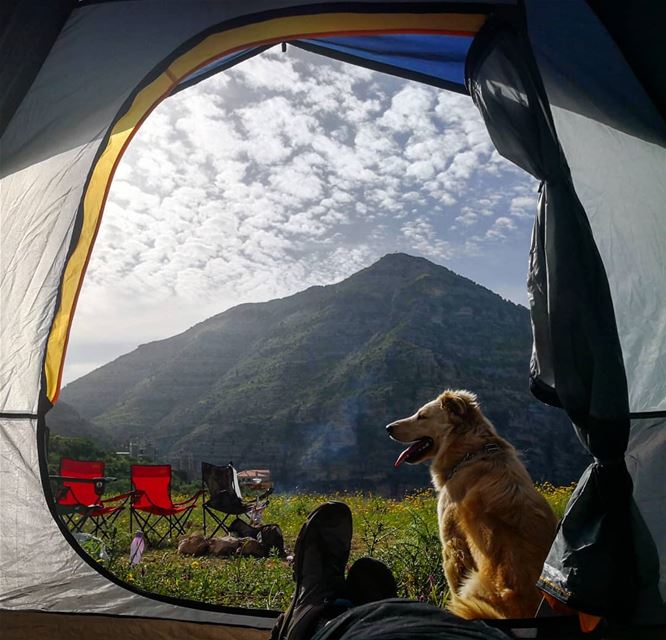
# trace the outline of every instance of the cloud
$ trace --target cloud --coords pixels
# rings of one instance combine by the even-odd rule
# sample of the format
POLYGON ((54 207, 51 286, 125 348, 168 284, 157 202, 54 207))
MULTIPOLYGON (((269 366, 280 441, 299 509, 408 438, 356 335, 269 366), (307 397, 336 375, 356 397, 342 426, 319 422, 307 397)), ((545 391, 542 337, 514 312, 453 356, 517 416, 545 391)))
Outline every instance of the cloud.
POLYGON ((511 202, 510 209, 511 215, 521 218, 531 218, 534 216, 536 209, 536 197, 532 194, 527 196, 519 196, 512 199, 511 202))
POLYGON ((466 226, 470 226, 476 224, 479 218, 478 215, 468 208, 463 208, 463 212, 462 215, 456 217, 455 221, 466 226))
POLYGON ((78 306, 72 340, 72 372, 81 373, 84 350, 86 366, 92 366, 91 351, 108 360, 112 344, 126 351, 132 344, 167 337, 233 305, 291 294, 308 286, 338 281, 391 251, 407 251, 454 265, 459 258, 483 255, 484 248, 512 237, 528 237, 529 206, 533 207, 534 181, 501 158, 494 150, 482 120, 469 98, 310 55, 289 47, 287 55, 269 51, 170 98, 156 109, 133 141, 117 171, 78 306))
POLYGON ((488 228, 483 236, 475 236, 473 239, 476 243, 485 241, 502 240, 506 238, 512 232, 516 230, 516 226, 512 219, 501 215, 500 217, 496 218, 492 225, 488 228))
POLYGON ((439 261, 451 259, 453 251, 450 243, 439 238, 434 227, 428 220, 423 217, 419 217, 414 220, 407 222, 401 227, 401 231, 407 240, 409 248, 424 256, 439 261))

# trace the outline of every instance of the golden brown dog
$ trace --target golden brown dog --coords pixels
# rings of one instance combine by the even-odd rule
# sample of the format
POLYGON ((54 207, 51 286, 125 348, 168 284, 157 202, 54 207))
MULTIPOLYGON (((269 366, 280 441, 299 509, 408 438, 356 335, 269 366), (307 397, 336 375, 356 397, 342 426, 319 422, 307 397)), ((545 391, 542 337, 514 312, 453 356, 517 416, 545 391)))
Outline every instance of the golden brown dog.
POLYGON ((446 390, 437 399, 426 404, 410 417, 393 422, 386 427, 390 436, 397 441, 411 444, 396 460, 396 467, 405 462, 412 464, 432 460, 431 475, 438 497, 438 515, 444 570, 451 593, 448 609, 464 618, 486 618, 529 617, 534 615, 540 602, 540 595, 535 585, 554 536, 557 522, 555 516, 543 497, 538 494, 514 447, 498 435, 491 423, 482 414, 474 394, 464 391, 446 390))

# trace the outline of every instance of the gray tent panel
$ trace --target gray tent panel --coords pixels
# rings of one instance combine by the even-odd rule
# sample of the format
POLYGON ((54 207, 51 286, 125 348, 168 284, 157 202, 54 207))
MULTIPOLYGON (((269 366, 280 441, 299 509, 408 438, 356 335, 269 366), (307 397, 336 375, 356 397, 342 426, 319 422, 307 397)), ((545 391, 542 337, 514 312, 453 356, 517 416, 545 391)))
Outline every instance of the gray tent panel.
POLYGON ((632 479, 634 507, 632 523, 637 554, 638 590, 635 615, 637 619, 660 621, 666 619, 666 552, 666 485, 663 480, 664 459, 666 458, 666 418, 651 418, 632 420, 629 443, 626 454, 626 464, 632 479))
MULTIPOLYGON (((636 618, 650 623, 666 621, 666 530, 666 489, 655 462, 666 457, 663 413, 666 406, 666 358, 662 355, 666 338, 666 225, 664 219, 666 196, 666 125, 613 42, 584 2, 568 0, 559 4, 527 2, 527 15, 531 43, 549 102, 556 134, 570 169, 573 184, 584 209, 608 282, 622 358, 627 380, 627 411, 637 419, 631 421, 625 462, 632 479, 631 540, 610 557, 631 553, 635 554, 636 618), (567 24, 566 39, 564 30, 552 26, 567 24)), ((624 413, 614 389, 603 374, 597 380, 599 402, 590 404, 590 416, 621 419, 624 413)), ((606 429, 598 437, 609 438, 606 429)), ((614 451, 619 454, 619 441, 614 451)))
MULTIPOLYGON (((629 619, 635 613, 633 595, 639 588, 653 594, 651 609, 638 612, 642 622, 664 622, 666 609, 658 592, 661 587, 658 573, 651 571, 666 540, 659 538, 661 515, 655 515, 654 504, 646 505, 639 489, 632 492, 632 480, 623 459, 630 433, 629 402, 625 369, 627 343, 620 340, 619 327, 615 320, 615 303, 607 269, 573 177, 578 174, 570 166, 570 155, 560 144, 557 125, 520 20, 491 21, 479 35, 468 65, 470 92, 483 115, 495 145, 502 154, 542 180, 530 259, 529 287, 534 337, 532 373, 535 392, 545 400, 564 408, 576 426, 581 440, 596 459, 581 479, 545 565, 539 586, 559 599, 587 612, 629 619), (647 527, 642 525, 641 504, 650 511, 652 520, 647 527)), ((616 251, 622 252, 632 240, 632 234, 615 232, 616 251)), ((543 33, 540 45, 553 59, 553 45, 543 33)), ((656 202, 654 189, 647 197, 653 210, 656 202)), ((566 94, 567 84, 560 80, 559 95, 566 94)), ((638 460, 641 453, 637 447, 631 451, 638 460)), ((627 273, 612 273, 617 281, 627 273)), ((657 262, 657 253, 646 258, 657 262)))
POLYGON ((566 156, 575 189, 584 207, 608 277, 628 383, 630 412, 641 413, 666 410, 666 360, 663 356, 663 346, 666 342, 666 261, 663 257, 666 244, 666 227, 664 220, 666 197, 666 127, 662 118, 631 71, 622 55, 586 3, 579 0, 564 0, 558 3, 526 2, 530 39, 550 105, 558 139, 566 156))

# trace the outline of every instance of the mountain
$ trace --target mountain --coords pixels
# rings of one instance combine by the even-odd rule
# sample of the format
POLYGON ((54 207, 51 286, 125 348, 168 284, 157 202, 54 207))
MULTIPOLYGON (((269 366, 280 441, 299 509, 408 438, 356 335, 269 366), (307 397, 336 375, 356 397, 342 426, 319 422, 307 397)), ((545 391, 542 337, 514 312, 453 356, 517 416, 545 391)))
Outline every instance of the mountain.
POLYGON ((91 422, 81 417, 74 407, 61 400, 56 406, 48 415, 48 424, 50 431, 61 436, 76 437, 81 437, 94 440, 97 445, 105 447, 111 445, 111 439, 91 422))
POLYGON ((239 305, 211 318, 174 337, 144 345, 66 386, 60 397, 116 444, 139 437, 156 447, 160 456, 190 453, 195 461, 234 462, 241 468, 271 468, 278 487, 318 489, 371 489, 393 494, 428 482, 425 466, 394 470, 392 464, 401 447, 387 438, 383 425, 414 410, 446 388, 466 388, 477 392, 483 409, 501 433, 519 449, 533 477, 563 483, 577 478, 586 460, 565 415, 534 400, 528 391, 527 376, 531 345, 529 311, 443 267, 406 254, 390 254, 338 284, 312 287, 297 294, 263 303, 239 305))

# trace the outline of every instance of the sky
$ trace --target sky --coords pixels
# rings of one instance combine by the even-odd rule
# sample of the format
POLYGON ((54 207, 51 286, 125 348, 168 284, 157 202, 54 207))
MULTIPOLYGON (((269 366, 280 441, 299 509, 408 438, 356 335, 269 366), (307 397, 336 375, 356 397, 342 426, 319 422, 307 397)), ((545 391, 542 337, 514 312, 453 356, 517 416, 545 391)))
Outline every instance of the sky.
POLYGON ((473 280, 520 304, 527 304, 525 281, 537 186, 535 180, 497 154, 474 103, 468 97, 348 65, 289 47, 286 54, 275 48, 168 98, 150 115, 130 145, 116 172, 74 318, 64 373, 65 384, 147 342, 169 337, 242 302, 257 302, 290 295, 311 286, 335 283, 391 252, 403 252, 427 258, 473 280))

